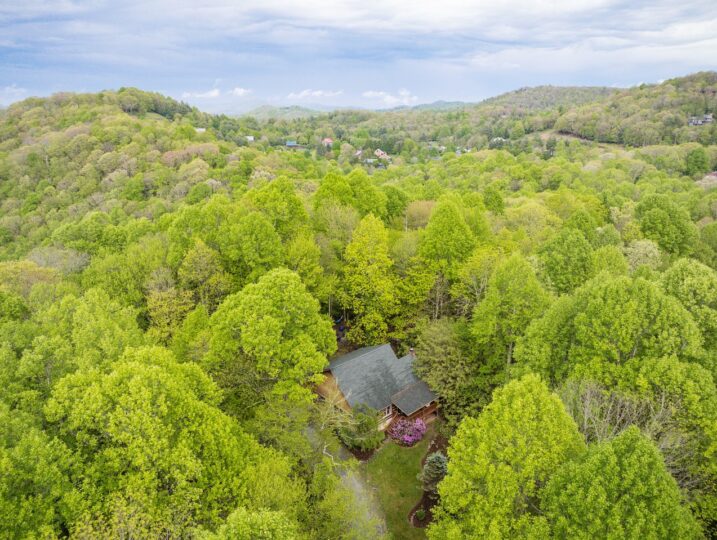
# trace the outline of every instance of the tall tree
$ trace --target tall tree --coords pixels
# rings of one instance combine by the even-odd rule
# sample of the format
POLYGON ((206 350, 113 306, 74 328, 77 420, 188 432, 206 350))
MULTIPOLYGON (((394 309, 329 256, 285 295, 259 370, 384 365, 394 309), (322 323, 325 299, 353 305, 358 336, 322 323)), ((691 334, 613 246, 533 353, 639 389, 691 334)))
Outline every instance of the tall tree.
POLYGON ((211 372, 230 378, 222 383, 231 392, 248 392, 249 400, 240 405, 248 409, 262 401, 263 392, 269 388, 280 394, 293 394, 305 399, 311 393, 301 385, 319 381, 328 356, 336 350, 336 343, 330 320, 320 313, 319 303, 307 291, 299 276, 288 269, 275 269, 260 278, 257 283, 247 285, 238 293, 228 296, 212 317, 210 350, 205 361, 211 372))
POLYGON ((222 255, 227 261, 236 279, 242 284, 251 283, 270 270, 280 265, 284 259, 283 250, 280 238, 268 218, 256 211, 241 218, 237 223, 227 224, 227 229, 220 239, 220 247, 222 255))
POLYGON ((636 215, 639 221, 640 227, 645 237, 658 243, 661 248, 672 254, 681 255, 689 254, 693 250, 697 237, 697 230, 686 211, 666 195, 659 194, 646 197, 636 206, 636 215))
POLYGON ((419 246, 419 254, 426 259, 436 264, 440 271, 450 278, 456 273, 460 264, 468 258, 475 245, 474 235, 464 219, 458 206, 451 200, 446 199, 441 201, 434 207, 419 246))
POLYGON ((486 393, 489 394, 495 386, 504 382, 514 361, 514 351, 517 340, 521 337, 532 320, 541 315, 550 304, 550 296, 545 291, 536 277, 530 264, 520 255, 515 254, 499 264, 489 281, 484 299, 476 306, 473 315, 471 328, 475 345, 483 362, 480 369, 480 375, 483 379, 486 393))
POLYGON ((543 246, 539 252, 540 259, 550 284, 555 291, 560 294, 571 292, 590 278, 593 274, 592 248, 578 228, 565 228, 543 246))
POLYGON ((435 520, 428 530, 431 540, 461 538, 507 538, 522 537, 539 538, 548 536, 548 522, 541 516, 539 497, 541 488, 561 465, 579 456, 584 450, 584 444, 575 424, 566 412, 559 398, 550 392, 537 376, 528 375, 495 391, 493 400, 476 419, 466 418, 451 441, 449 452, 448 474, 439 485, 440 503, 434 514, 435 520))
POLYGON ((550 478, 543 494, 542 506, 555 537, 580 539, 607 538, 701 538, 700 530, 691 514, 682 504, 680 489, 667 471, 658 449, 635 428, 631 427, 612 440, 592 447, 587 454, 574 462, 566 464, 550 478))
POLYGON ((354 231, 352 239, 345 250, 342 286, 338 293, 341 304, 353 314, 348 336, 352 342, 362 345, 374 345, 387 340, 389 320, 396 313, 397 307, 396 283, 388 250, 388 234, 382 222, 371 214, 362 219, 354 231))

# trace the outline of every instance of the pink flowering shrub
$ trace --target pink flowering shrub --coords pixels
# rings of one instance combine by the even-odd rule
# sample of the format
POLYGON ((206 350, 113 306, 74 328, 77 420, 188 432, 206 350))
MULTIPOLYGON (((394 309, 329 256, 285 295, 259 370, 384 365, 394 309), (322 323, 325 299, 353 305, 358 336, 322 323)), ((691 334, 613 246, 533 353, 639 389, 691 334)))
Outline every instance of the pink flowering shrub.
POLYGON ((389 431, 389 435, 398 443, 405 446, 412 446, 421 440, 427 429, 425 422, 421 419, 417 419, 413 421, 406 419, 401 419, 394 423, 389 431))

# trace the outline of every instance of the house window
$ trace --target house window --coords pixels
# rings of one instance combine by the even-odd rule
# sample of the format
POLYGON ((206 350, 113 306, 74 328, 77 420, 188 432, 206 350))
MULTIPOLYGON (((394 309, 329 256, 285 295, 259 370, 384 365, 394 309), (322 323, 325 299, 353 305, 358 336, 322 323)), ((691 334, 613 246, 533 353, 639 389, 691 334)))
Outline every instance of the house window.
POLYGON ((392 417, 392 408, 393 407, 389 406, 384 409, 382 409, 382 420, 386 420, 392 417))

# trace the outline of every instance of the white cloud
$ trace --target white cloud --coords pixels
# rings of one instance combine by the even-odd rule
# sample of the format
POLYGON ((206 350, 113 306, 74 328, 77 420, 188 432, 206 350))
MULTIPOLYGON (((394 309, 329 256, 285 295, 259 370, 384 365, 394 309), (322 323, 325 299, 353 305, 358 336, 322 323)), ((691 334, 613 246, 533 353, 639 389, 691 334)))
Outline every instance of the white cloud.
POLYGON ((306 89, 299 92, 292 92, 287 95, 287 99, 296 100, 301 100, 311 98, 319 99, 324 98, 336 97, 342 95, 344 90, 339 90, 335 91, 331 90, 320 90, 306 89))
POLYGON ((6 86, 0 90, 0 104, 6 105, 20 100, 24 98, 28 93, 26 89, 20 87, 16 84, 11 84, 13 85, 6 86))
POLYGON ((239 87, 235 87, 234 89, 230 91, 230 94, 236 97, 242 97, 246 96, 251 93, 252 93, 252 90, 250 89, 239 87))
POLYGON ((182 98, 187 99, 197 98, 202 99, 207 99, 218 98, 221 93, 218 88, 214 88, 204 92, 182 92, 182 98))
POLYGON ((382 104, 388 107, 394 107, 402 105, 405 106, 409 106, 418 103, 418 97, 414 95, 409 91, 405 89, 402 89, 395 95, 385 91, 376 91, 374 90, 363 92, 362 96, 368 99, 375 100, 380 100, 382 104))

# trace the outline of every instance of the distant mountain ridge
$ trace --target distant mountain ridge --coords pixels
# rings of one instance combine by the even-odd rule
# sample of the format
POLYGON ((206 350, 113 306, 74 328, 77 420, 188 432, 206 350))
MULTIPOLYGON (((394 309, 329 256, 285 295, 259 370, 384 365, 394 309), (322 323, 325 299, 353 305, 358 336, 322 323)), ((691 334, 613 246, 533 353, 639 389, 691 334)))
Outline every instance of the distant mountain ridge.
POLYGON ((271 119, 292 120, 314 117, 328 112, 333 109, 323 111, 306 107, 298 106, 290 106, 278 107, 270 105, 263 105, 240 114, 239 116, 252 117, 258 120, 263 121, 271 119))

